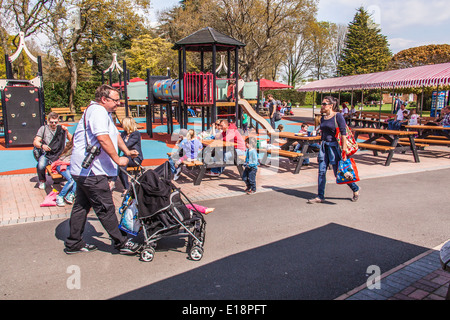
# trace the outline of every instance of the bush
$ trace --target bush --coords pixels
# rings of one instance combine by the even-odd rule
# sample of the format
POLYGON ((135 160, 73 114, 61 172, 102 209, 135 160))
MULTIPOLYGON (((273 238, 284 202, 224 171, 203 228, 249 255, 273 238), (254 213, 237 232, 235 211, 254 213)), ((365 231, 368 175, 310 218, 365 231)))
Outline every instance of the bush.
POLYGON ((297 104, 301 105, 305 105, 306 103, 306 97, 307 93, 305 92, 298 92, 297 90, 293 89, 284 89, 282 90, 270 90, 264 91, 264 95, 266 98, 268 94, 272 94, 275 100, 286 101, 290 100, 293 106, 297 104))

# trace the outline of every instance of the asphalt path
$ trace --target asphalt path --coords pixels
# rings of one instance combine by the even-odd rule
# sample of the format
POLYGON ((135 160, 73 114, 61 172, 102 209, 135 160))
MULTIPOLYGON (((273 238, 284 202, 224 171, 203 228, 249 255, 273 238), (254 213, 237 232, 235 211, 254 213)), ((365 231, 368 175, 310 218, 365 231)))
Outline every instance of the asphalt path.
POLYGON ((351 192, 347 186, 327 184, 327 203, 312 205, 306 203, 307 199, 315 196, 316 186, 297 190, 276 189, 272 191, 206 201, 199 203, 217 209, 207 216, 205 253, 201 262, 188 260, 184 245, 186 240, 177 236, 160 240, 154 260, 148 263, 140 261, 137 256, 121 256, 113 250, 107 235, 95 216, 90 214, 85 231, 85 241, 99 246, 99 251, 68 256, 63 251, 65 239, 68 233, 68 219, 0 227, 1 254, 0 265, 0 299, 112 299, 255 300, 275 299, 326 300, 333 299, 366 282, 369 275, 369 267, 377 265, 383 273, 449 239, 448 191, 450 170, 440 170, 366 180, 359 183, 362 188, 360 202, 350 202, 351 192))

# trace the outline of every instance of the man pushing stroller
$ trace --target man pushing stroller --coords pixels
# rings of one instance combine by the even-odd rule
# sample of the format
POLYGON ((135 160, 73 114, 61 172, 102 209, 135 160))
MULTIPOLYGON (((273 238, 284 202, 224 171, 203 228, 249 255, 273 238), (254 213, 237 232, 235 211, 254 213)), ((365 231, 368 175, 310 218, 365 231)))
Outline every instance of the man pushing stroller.
POLYGON ((88 213, 92 207, 95 213, 112 240, 116 249, 122 254, 135 254, 141 246, 127 238, 126 233, 118 229, 118 222, 115 212, 115 207, 109 185, 109 177, 117 176, 118 166, 126 166, 129 160, 127 156, 133 158, 138 156, 138 152, 127 148, 118 131, 111 116, 120 104, 120 96, 117 90, 107 85, 103 85, 96 89, 95 99, 87 108, 78 124, 73 140, 74 145, 70 163, 70 172, 77 184, 76 196, 70 219, 70 233, 65 242, 65 253, 70 254, 93 251, 98 248, 94 245, 85 243, 82 237, 88 213), (117 149, 123 150, 125 157, 119 157, 117 149))

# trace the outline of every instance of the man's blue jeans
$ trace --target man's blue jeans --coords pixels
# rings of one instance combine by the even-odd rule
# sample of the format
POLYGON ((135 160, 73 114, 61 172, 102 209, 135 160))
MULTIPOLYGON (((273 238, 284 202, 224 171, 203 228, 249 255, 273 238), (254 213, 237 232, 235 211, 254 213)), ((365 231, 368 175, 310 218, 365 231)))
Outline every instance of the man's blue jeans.
MULTIPOLYGON (((339 146, 334 144, 330 145, 326 142, 322 142, 321 148, 319 154, 318 161, 319 165, 318 184, 318 197, 323 200, 325 199, 325 195, 326 177, 327 169, 330 164, 332 165, 335 178, 337 174, 338 163, 341 159, 339 146)), ((360 191, 356 183, 352 183, 348 184, 349 188, 354 192, 360 191)))
POLYGON ((64 171, 60 171, 61 166, 57 166, 56 168, 59 173, 67 180, 67 182, 62 189, 59 194, 59 196, 65 197, 69 192, 71 192, 75 193, 76 189, 76 183, 74 179, 72 177, 70 173, 70 166, 67 166, 67 169, 64 171))
MULTIPOLYGON (((228 151, 224 153, 223 157, 223 161, 226 163, 231 162, 229 161, 234 161, 234 152, 230 151, 228 151)), ((225 167, 214 167, 216 168, 211 168, 211 172, 217 173, 221 173, 220 174, 224 171, 225 167)), ((236 153, 238 157, 241 156, 245 155, 245 151, 239 150, 241 149, 236 149, 236 153)), ((217 154, 215 158, 215 162, 218 161, 217 156, 217 154)))
POLYGON ((49 161, 44 154, 39 158, 36 168, 37 172, 39 181, 41 182, 45 182, 46 180, 45 171, 47 164, 48 166, 49 161))

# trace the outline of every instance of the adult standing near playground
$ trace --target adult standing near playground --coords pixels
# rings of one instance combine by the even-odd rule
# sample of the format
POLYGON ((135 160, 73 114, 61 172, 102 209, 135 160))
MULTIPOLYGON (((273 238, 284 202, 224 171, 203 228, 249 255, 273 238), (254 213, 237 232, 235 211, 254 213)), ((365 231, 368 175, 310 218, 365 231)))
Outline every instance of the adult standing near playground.
MULTIPOLYGON (((346 148, 346 123, 344 117, 339 111, 339 101, 335 98, 331 96, 328 96, 323 99, 321 107, 321 114, 323 115, 320 122, 320 127, 322 140, 318 158, 319 169, 318 176, 318 195, 316 198, 308 200, 308 203, 313 204, 324 202, 325 198, 326 175, 328 166, 331 164, 333 168, 334 174, 336 176, 339 161, 342 159, 342 151, 346 151, 345 149, 341 151, 341 149, 336 139, 336 125, 338 126, 342 136, 343 147, 346 148)), ((353 192, 352 202, 359 200, 360 189, 355 183, 347 184, 353 192)))
POLYGON ((47 116, 48 124, 40 127, 33 141, 33 146, 36 148, 34 153, 40 153, 35 155, 36 159, 38 162, 36 167, 39 183, 39 189, 44 190, 46 186, 45 184, 46 180, 45 171, 48 164, 53 161, 56 161, 64 149, 67 139, 71 140, 72 136, 68 131, 68 129, 64 126, 59 125, 59 115, 55 112, 50 112, 47 116))
POLYGON ((268 97, 268 105, 269 109, 270 123, 273 129, 275 129, 275 114, 277 110, 277 103, 274 99, 272 94, 268 94, 267 99, 268 97))
POLYGON ((70 172, 77 184, 76 197, 72 210, 70 220, 70 233, 65 242, 65 252, 69 254, 93 251, 98 247, 85 243, 82 238, 85 225, 89 211, 93 208, 102 225, 108 233, 112 240, 116 249, 122 254, 134 254, 139 249, 139 245, 128 239, 125 233, 119 230, 112 194, 109 185, 109 178, 117 175, 118 166, 127 166, 130 157, 138 157, 138 150, 129 151, 118 131, 110 114, 115 111, 120 103, 120 96, 118 91, 109 85, 102 85, 95 91, 95 100, 90 103, 79 122, 74 135, 74 145, 71 158, 70 172), (125 157, 120 157, 117 152, 118 148, 124 152, 125 157), (100 149, 100 153, 94 151, 100 149))

